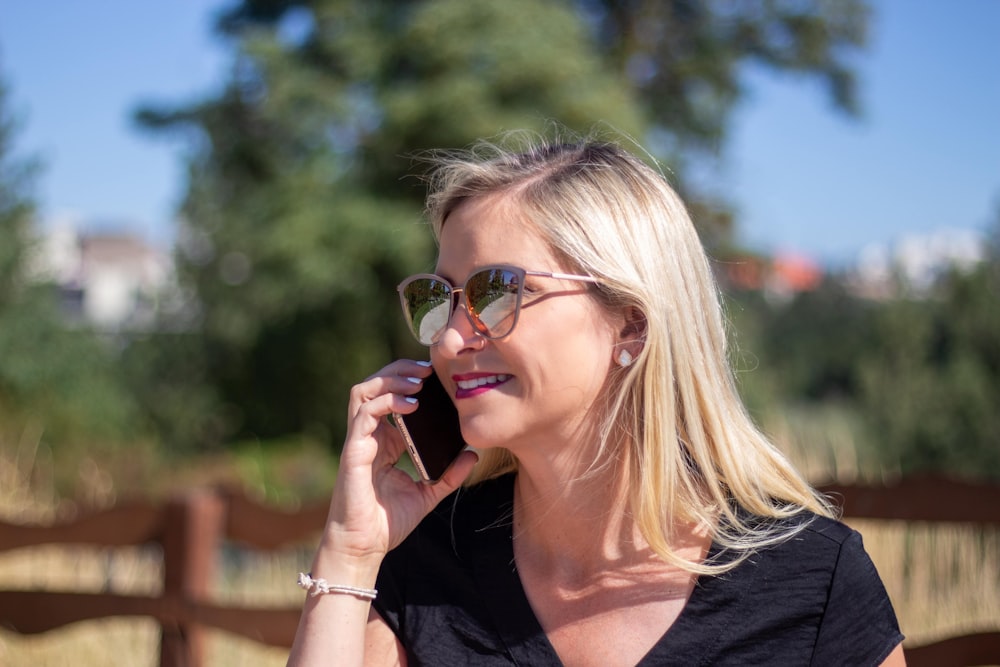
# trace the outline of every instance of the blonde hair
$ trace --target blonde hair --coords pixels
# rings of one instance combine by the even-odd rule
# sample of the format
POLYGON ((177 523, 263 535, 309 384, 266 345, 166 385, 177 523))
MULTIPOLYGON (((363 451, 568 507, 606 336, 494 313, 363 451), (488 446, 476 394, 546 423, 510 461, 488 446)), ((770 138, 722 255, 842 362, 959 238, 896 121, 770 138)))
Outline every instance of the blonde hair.
MULTIPOLYGON (((719 573, 734 566, 759 548, 791 536, 804 522, 781 520, 811 512, 832 516, 827 500, 814 491, 753 422, 739 397, 727 358, 727 340, 719 293, 704 249, 682 201, 660 173, 616 144, 604 141, 546 142, 519 134, 512 149, 485 142, 467 151, 434 154, 426 213, 437 237, 451 212, 468 199, 499 195, 525 215, 569 269, 599 278, 596 298, 608 308, 633 308, 645 317, 643 348, 629 367, 613 374, 600 430, 601 460, 620 460, 632 513, 646 541, 663 558, 692 572, 719 573), (726 557, 715 563, 691 563, 672 551, 674 520, 699 522, 712 527, 714 540, 726 549, 726 557)), ((517 469, 510 452, 500 449, 483 451, 472 483, 517 469)))

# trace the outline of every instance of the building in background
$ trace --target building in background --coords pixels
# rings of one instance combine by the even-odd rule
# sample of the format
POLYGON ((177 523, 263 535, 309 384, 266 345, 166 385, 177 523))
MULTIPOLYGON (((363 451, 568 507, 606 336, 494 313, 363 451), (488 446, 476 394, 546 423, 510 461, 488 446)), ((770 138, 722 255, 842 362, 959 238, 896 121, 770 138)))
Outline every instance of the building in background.
POLYGON ((824 279, 824 270, 818 262, 807 256, 800 254, 782 252, 772 256, 751 253, 735 254, 715 263, 716 274, 720 284, 724 289, 734 291, 762 291, 771 299, 781 301, 788 300, 796 294, 817 289, 824 279))
POLYGON ((968 229, 943 229, 931 233, 908 235, 891 244, 872 244, 861 250, 855 267, 847 279, 853 291, 858 295, 876 299, 885 299, 897 297, 904 293, 918 297, 927 295, 941 278, 951 271, 968 272, 987 259, 987 246, 983 233, 968 229))
POLYGON ((89 325, 106 332, 148 330, 156 324, 158 312, 175 305, 178 292, 170 252, 152 245, 134 233, 112 231, 80 232, 70 224, 55 225, 43 235, 33 267, 36 278, 57 284, 65 311, 70 322, 89 325))

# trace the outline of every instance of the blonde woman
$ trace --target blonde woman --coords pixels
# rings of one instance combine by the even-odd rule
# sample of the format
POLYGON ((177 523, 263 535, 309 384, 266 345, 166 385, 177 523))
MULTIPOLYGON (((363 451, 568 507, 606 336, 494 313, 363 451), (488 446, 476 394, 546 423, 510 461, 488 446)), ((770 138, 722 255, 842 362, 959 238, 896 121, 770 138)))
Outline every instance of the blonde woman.
POLYGON ((739 398, 727 362, 724 323, 709 263, 683 204, 658 172, 613 143, 586 142, 521 145, 512 151, 489 145, 436 157, 427 212, 440 248, 434 274, 414 277, 400 285, 406 316, 418 340, 429 347, 430 362, 397 360, 354 387, 349 406, 351 418, 327 524, 311 572, 299 581, 309 591, 289 664, 386 665, 852 665, 903 664, 902 639, 891 604, 857 533, 831 518, 831 509, 751 422, 739 398), (458 410, 462 434, 469 445, 436 485, 415 481, 394 466, 405 448, 388 415, 418 411, 413 396, 433 371, 441 380, 458 410), (436 293, 447 310, 437 321, 420 320, 436 293))

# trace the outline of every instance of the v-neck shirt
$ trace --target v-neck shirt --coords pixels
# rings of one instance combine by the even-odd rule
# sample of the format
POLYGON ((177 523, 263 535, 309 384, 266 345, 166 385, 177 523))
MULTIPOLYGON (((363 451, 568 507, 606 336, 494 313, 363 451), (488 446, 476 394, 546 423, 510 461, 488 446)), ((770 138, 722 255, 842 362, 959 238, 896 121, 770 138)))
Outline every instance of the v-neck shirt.
MULTIPOLYGON (((709 665, 878 665, 903 638, 887 594, 857 532, 839 522, 809 514, 807 525, 779 544, 763 548, 722 576, 700 576, 680 615, 638 664, 642 667, 709 665)), ((383 562, 377 581, 378 596, 373 605, 404 645, 410 665, 516 665, 536 667, 562 664, 533 612, 518 575, 512 549, 513 473, 459 491, 446 498, 383 562)), ((723 550, 713 542, 707 558, 725 558, 723 550)))

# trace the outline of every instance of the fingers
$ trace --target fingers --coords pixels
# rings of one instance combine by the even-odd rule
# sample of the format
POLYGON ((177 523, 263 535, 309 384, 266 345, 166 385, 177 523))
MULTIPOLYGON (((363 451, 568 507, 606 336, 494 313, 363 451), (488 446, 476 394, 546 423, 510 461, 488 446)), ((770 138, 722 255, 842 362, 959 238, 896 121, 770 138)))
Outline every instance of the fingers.
MULTIPOLYGON (((419 391, 423 379, 429 376, 433 372, 429 362, 406 360, 398 360, 388 365, 376 373, 353 387, 350 394, 348 419, 353 419, 357 416, 360 409, 366 404, 386 394, 411 395, 419 391)), ((375 406, 370 406, 373 410, 384 406, 384 402, 375 406)), ((413 410, 402 405, 404 414, 413 410)))
POLYGON ((403 443, 395 429, 386 423, 385 418, 394 413, 409 414, 416 409, 416 399, 412 396, 420 390, 424 379, 432 373, 431 363, 409 360, 397 360, 353 387, 350 394, 347 436, 341 462, 369 466, 377 460, 382 464, 387 460, 394 463, 402 453, 403 443))

